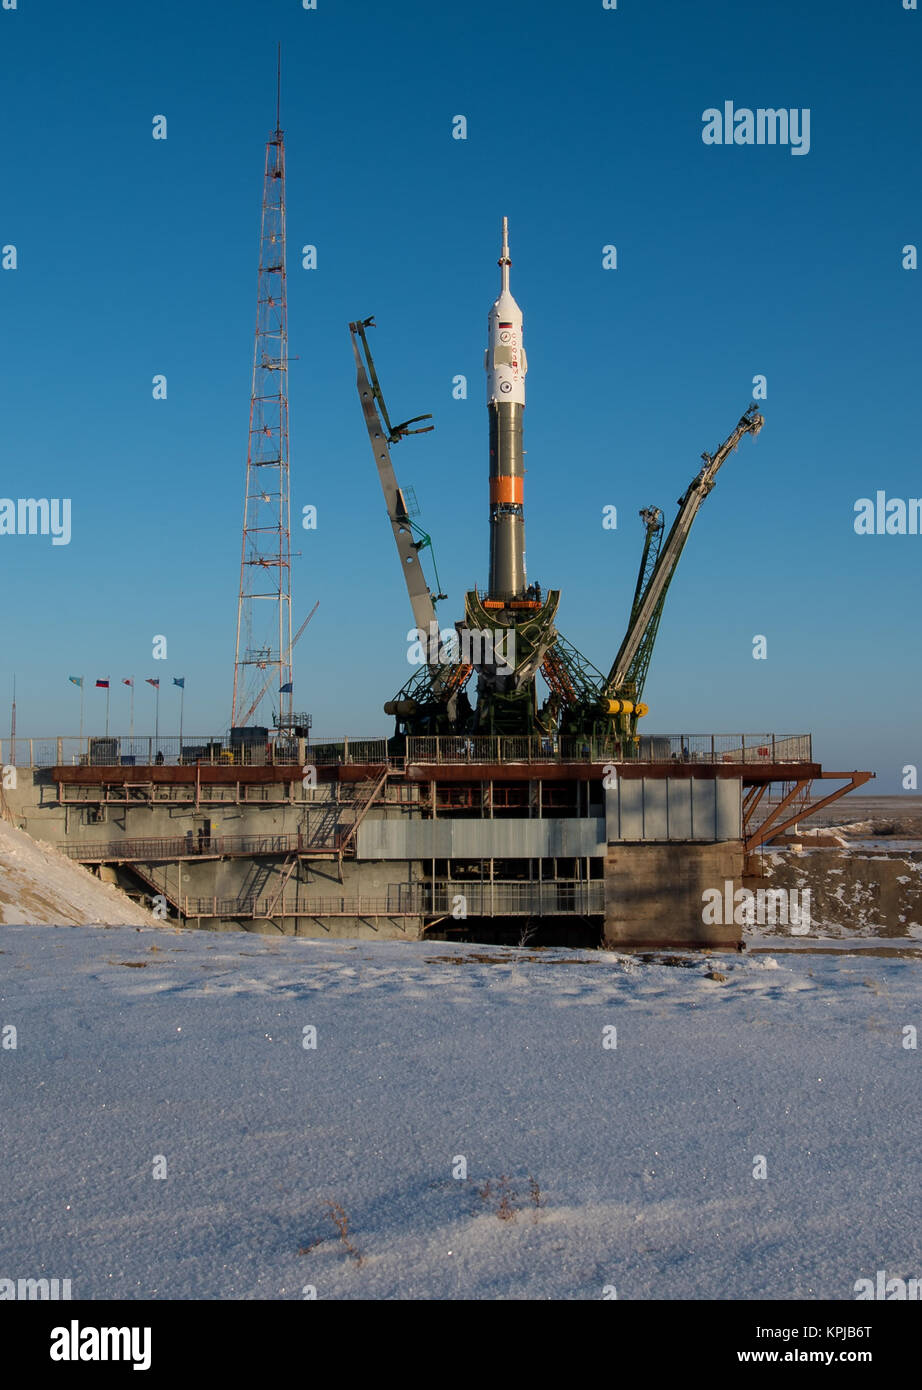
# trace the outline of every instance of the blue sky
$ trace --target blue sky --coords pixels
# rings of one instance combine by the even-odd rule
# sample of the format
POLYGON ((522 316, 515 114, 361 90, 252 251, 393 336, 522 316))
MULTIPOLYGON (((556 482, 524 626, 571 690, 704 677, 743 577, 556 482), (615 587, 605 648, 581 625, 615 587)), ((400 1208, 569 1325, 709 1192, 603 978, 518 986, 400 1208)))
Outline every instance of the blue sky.
MULTIPOLYGON (((766 429, 729 459, 698 519, 670 592, 647 685, 649 731, 810 731, 827 768, 874 768, 879 792, 898 790, 902 765, 922 762, 918 583, 922 536, 856 536, 852 521, 859 496, 918 497, 919 273, 901 268, 901 247, 922 241, 918 171, 920 16, 897 1, 769 4, 622 0, 615 12, 594 3, 431 4, 277 0, 126 5, 25 1, 0 15, 0 244, 17 246, 18 269, 0 273, 3 495, 72 498, 72 541, 0 536, 4 603, 0 706, 16 670, 21 733, 77 732, 79 698, 67 675, 112 679, 112 727, 128 725, 122 676, 138 680, 137 727, 145 725, 144 676, 186 676, 185 730, 225 729, 230 707, 264 143, 274 120, 275 42, 282 40, 288 196, 292 507, 318 506, 318 530, 294 533, 294 624, 321 603, 295 654, 296 707, 311 709, 318 734, 387 732, 381 705, 406 679, 410 614, 356 396, 347 321, 375 313, 373 348, 393 418, 432 411, 437 429, 394 450, 400 478, 415 487, 450 602, 440 607, 446 624, 462 615, 464 590, 487 576, 487 426, 482 369, 487 313, 497 290, 500 216, 510 216, 513 290, 524 312, 528 361, 526 521, 529 578, 563 589, 559 628, 605 671, 622 637, 641 547, 640 506, 658 503, 671 521, 678 496, 748 403, 754 374, 767 376, 766 429), (730 99, 738 107, 810 108, 812 148, 704 145, 701 113, 730 99), (302 271, 297 251, 316 244, 319 268, 302 271), (618 246, 618 270, 602 270, 603 245, 618 246), (154 115, 168 116, 168 140, 150 138, 154 115), (167 374, 168 400, 152 400, 154 374, 167 374), (168 660, 151 660, 155 634, 168 636, 168 660), (468 140, 451 139, 453 115, 467 116, 468 140), (455 374, 468 376, 468 400, 451 398, 455 374), (618 530, 601 527, 605 504, 618 506, 618 530), (752 660, 754 635, 767 636, 768 660, 752 660)), ((87 690, 87 709, 103 720, 103 695, 87 690)), ((164 695, 161 732, 178 703, 164 695)))

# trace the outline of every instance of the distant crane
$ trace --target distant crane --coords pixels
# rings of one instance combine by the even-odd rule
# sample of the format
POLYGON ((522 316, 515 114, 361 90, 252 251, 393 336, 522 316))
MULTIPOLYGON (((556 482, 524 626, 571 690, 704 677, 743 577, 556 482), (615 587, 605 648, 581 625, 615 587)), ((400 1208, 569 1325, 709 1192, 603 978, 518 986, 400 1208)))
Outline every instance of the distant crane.
POLYGON ((703 466, 678 502, 679 509, 665 542, 663 514, 658 507, 646 507, 639 513, 645 527, 644 545, 627 630, 608 675, 604 679, 577 650, 559 638, 544 660, 542 672, 551 691, 547 712, 550 723, 559 720, 565 733, 608 732, 613 728, 626 739, 634 740, 637 720, 649 711, 641 699, 669 586, 700 505, 713 488, 718 470, 746 433, 757 435, 765 422, 754 402, 747 408, 732 433, 712 455, 702 453, 703 466))
POLYGON ((645 509, 641 514, 647 528, 642 562, 627 630, 605 683, 603 695, 613 701, 621 701, 626 697, 634 703, 640 699, 669 585, 700 506, 714 486, 717 473, 729 454, 734 451, 745 434, 757 435, 765 423, 754 402, 745 411, 734 430, 713 455, 702 454, 704 465, 678 502, 679 509, 666 540, 662 543, 663 520, 658 508, 645 509))
MULTIPOLYGON (((733 451, 745 434, 757 435, 765 421, 753 402, 739 419, 736 429, 711 456, 703 452, 704 465, 679 500, 679 509, 665 544, 660 548, 647 582, 639 579, 627 631, 605 683, 605 694, 615 699, 629 682, 637 682, 639 657, 658 627, 668 589, 699 507, 713 487, 721 464, 733 451)), ((651 545, 651 532, 656 530, 655 508, 640 514, 647 523, 647 544, 644 549, 644 560, 651 545)), ((644 674, 650 659, 648 652, 643 668, 644 674)), ((662 512, 659 527, 662 533, 662 512)))
POLYGON ((432 418, 431 413, 415 417, 396 425, 391 424, 365 330, 375 326, 373 316, 349 324, 356 367, 357 389, 416 627, 425 640, 428 661, 385 706, 385 712, 404 719, 412 718, 429 732, 446 732, 456 723, 459 709, 458 699, 472 673, 472 666, 440 660, 439 626, 435 605, 447 595, 431 591, 419 560, 421 550, 430 550, 437 591, 440 586, 431 538, 411 517, 406 496, 398 482, 389 447, 408 435, 429 432, 435 427, 421 423, 432 418))

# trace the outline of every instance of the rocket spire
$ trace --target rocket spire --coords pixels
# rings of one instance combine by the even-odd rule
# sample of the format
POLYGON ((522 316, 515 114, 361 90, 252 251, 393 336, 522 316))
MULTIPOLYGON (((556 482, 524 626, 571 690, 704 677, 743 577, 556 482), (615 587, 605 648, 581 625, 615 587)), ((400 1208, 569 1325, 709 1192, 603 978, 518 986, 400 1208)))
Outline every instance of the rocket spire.
POLYGON ((504 216, 502 220, 502 250, 501 257, 498 263, 502 272, 502 281, 501 290, 505 293, 509 293, 509 270, 511 263, 509 255, 508 232, 508 218, 504 216))
POLYGON ((280 138, 282 133, 280 125, 280 101, 281 79, 281 44, 279 41, 277 56, 277 106, 276 137, 280 138))
POLYGON ((492 600, 505 602, 522 597, 526 587, 523 502, 524 472, 522 430, 527 364, 523 344, 523 316, 509 289, 510 258, 508 236, 508 219, 504 217, 502 223, 502 253, 498 263, 502 273, 502 288, 488 315, 488 344, 485 359, 490 436, 490 596, 492 600))

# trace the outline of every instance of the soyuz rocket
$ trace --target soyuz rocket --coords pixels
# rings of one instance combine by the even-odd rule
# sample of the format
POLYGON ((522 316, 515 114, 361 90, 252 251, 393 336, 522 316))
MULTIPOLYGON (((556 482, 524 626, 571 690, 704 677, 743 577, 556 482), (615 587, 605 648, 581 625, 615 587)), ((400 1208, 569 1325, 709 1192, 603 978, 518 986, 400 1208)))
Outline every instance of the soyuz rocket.
POLYGON ((485 360, 489 430, 490 568, 488 596, 473 590, 466 594, 463 630, 492 638, 483 644, 484 659, 471 661, 478 676, 475 730, 487 733, 511 733, 534 727, 537 707, 534 678, 558 636, 554 625, 561 592, 553 588, 542 597, 538 584, 526 584, 523 500, 524 480, 523 421, 527 364, 523 343, 523 315, 509 288, 510 266, 507 217, 502 219, 501 290, 488 315, 488 343, 485 360))
POLYGON ((490 480, 490 562, 489 597, 506 602, 524 597, 526 586, 523 498, 524 471, 523 460, 523 419, 527 365, 523 342, 523 315, 509 289, 510 258, 508 240, 508 219, 504 216, 502 225, 501 290, 488 316, 488 345, 485 355, 489 425, 490 480))
POLYGON ((597 735, 614 740, 605 756, 633 756, 641 737, 636 734, 637 719, 648 712, 640 697, 666 591, 700 504, 712 489, 716 473, 745 433, 757 434, 763 422, 754 402, 747 408, 731 435, 705 463, 680 500, 679 511, 667 536, 659 508, 642 510, 646 539, 628 629, 608 676, 595 672, 561 638, 555 624, 562 591, 527 583, 525 562, 523 421, 527 367, 523 338, 523 314, 511 293, 508 218, 502 218, 501 286, 488 315, 488 339, 484 362, 489 430, 490 575, 486 594, 476 585, 465 594, 464 619, 454 624, 460 645, 454 655, 440 633, 433 604, 445 595, 433 595, 418 564, 418 552, 430 539, 411 522, 387 449, 428 415, 391 426, 364 333, 373 318, 350 324, 360 399, 417 627, 434 633, 437 651, 384 709, 397 718, 397 735, 481 734, 517 736, 561 732, 583 740, 597 735), (537 677, 541 673, 550 694, 539 708, 537 677), (476 706, 467 698, 466 685, 476 672, 476 706))

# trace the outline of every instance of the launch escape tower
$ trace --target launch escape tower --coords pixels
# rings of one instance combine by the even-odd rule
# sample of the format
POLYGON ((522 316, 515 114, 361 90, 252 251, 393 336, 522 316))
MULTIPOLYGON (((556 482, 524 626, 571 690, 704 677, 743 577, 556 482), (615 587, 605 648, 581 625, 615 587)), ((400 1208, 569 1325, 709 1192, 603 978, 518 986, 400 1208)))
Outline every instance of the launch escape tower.
POLYGON ((277 675, 280 727, 293 727, 289 447, 287 305, 285 222, 285 152, 278 100, 276 126, 266 145, 255 336, 235 653, 231 727, 248 725, 277 675))
POLYGON ((500 292, 489 313, 485 362, 489 432, 490 579, 488 593, 467 592, 464 619, 455 624, 456 640, 444 642, 434 607, 445 595, 432 593, 421 570, 420 554, 432 540, 412 518, 406 495, 399 486, 388 448, 409 434, 428 432, 432 426, 411 429, 429 414, 391 426, 365 330, 374 325, 373 317, 350 324, 360 400, 418 632, 433 636, 426 644, 426 663, 383 708, 397 720, 395 738, 444 734, 568 736, 601 740, 607 756, 621 759, 637 756, 641 743, 637 722, 649 712, 641 698, 668 589, 699 507, 714 486, 717 472, 745 434, 758 435, 764 419, 752 403, 714 454, 702 454, 703 465, 678 502, 679 510, 667 536, 661 509, 643 508, 644 545, 626 632, 607 676, 593 666, 555 627, 561 591, 528 584, 525 567, 523 418, 527 367, 521 311, 511 293, 508 221, 503 217, 500 292), (476 704, 470 703, 466 688, 476 673, 476 704), (538 672, 547 686, 547 697, 539 703, 538 672))

